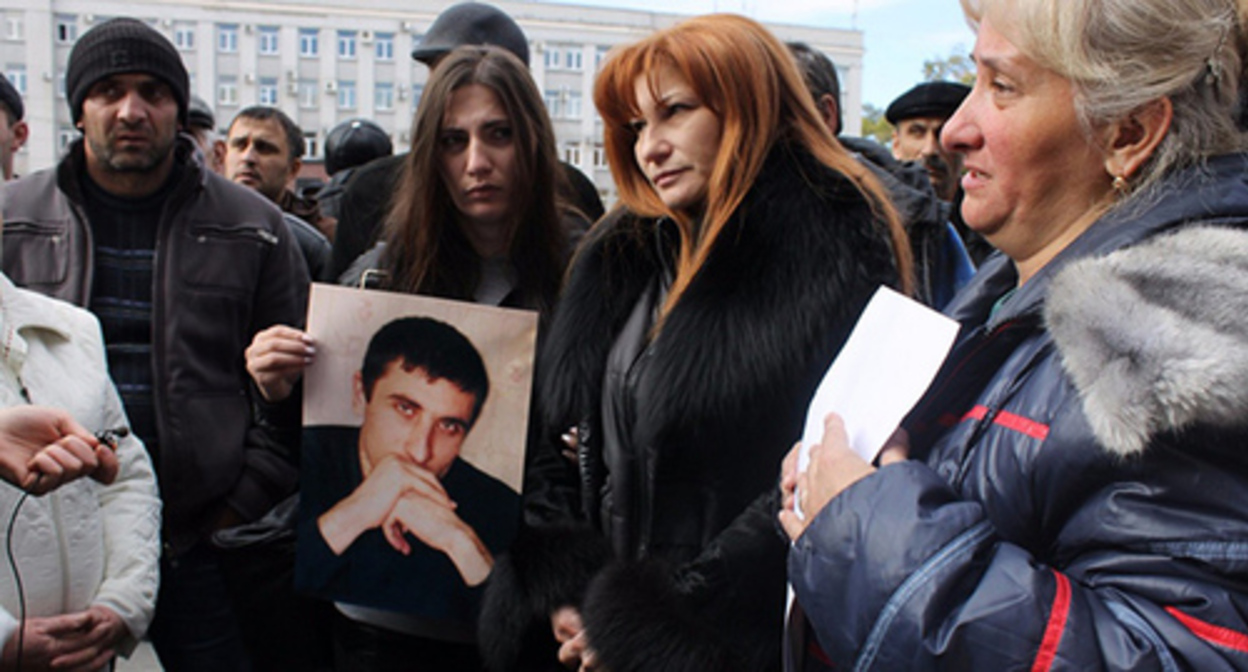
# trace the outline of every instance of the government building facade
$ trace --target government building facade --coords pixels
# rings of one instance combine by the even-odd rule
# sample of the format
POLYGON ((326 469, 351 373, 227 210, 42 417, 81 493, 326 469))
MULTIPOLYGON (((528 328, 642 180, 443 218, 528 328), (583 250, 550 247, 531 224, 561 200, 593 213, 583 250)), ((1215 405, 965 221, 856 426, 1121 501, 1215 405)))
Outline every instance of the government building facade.
MULTIPOLYGON (((410 143, 410 124, 429 70, 409 57, 412 48, 440 11, 454 2, 426 0, 306 0, 220 1, 164 0, 7 0, 0 10, 0 68, 23 95, 31 138, 14 162, 19 175, 52 165, 79 134, 72 124, 64 91, 65 66, 76 38, 112 16, 127 15, 149 22, 177 46, 190 74, 192 92, 213 105, 221 132, 240 109, 258 104, 280 107, 301 126, 307 139, 306 172, 323 175, 320 160, 324 136, 337 122, 357 116, 374 120, 390 133, 397 151, 405 151, 410 143)), ((614 202, 614 190, 602 147, 602 123, 592 105, 592 83, 598 67, 613 46, 630 43, 681 20, 685 15, 548 3, 492 2, 516 19, 530 41, 531 69, 552 118, 562 159, 579 167, 596 183, 606 202, 614 202)), ((783 40, 801 40, 830 55, 841 78, 845 128, 860 128, 863 39, 860 31, 767 24, 783 40)))

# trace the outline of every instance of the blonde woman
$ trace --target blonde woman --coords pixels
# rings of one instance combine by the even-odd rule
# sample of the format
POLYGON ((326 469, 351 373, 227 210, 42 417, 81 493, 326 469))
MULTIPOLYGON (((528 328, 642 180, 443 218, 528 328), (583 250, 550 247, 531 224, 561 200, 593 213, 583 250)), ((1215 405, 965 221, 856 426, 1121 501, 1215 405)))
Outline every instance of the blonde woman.
POLYGON ((1223 670, 1248 668, 1248 507, 1242 493, 1248 488, 1248 343, 1248 231, 1248 159, 1234 121, 1245 34, 1233 0, 962 0, 977 33, 975 88, 942 132, 944 146, 966 155, 964 220, 1000 250, 947 310, 963 323, 962 335, 936 382, 909 420, 912 460, 875 469, 844 449, 844 430, 834 417, 806 475, 787 469, 782 489, 790 508, 797 490, 806 521, 787 510, 780 517, 793 540, 789 575, 823 655, 810 657, 808 670, 821 658, 839 669, 908 670, 1223 670))

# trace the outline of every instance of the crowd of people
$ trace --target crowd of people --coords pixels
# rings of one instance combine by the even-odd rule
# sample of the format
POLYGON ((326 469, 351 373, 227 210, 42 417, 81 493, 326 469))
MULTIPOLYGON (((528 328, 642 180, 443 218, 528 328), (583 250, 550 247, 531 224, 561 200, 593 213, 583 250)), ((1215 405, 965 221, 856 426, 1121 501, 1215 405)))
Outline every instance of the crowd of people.
POLYGON ((835 65, 807 44, 782 42, 756 21, 729 13, 692 17, 610 52, 593 91, 619 201, 607 211, 579 169, 561 162, 522 29, 499 8, 471 1, 444 10, 411 54, 431 70, 403 155, 371 120, 346 120, 326 138, 327 182, 317 196, 294 190, 304 151, 302 130, 276 107, 246 107, 220 133, 213 109, 195 97, 177 49, 144 21, 104 20, 77 40, 68 60, 64 94, 81 135, 57 165, 15 179, 11 158, 29 136, 20 95, 0 76, 0 261, 0 515, 10 562, 0 568, 0 670, 101 670, 148 638, 166 670, 764 671, 993 669, 1248 670, 1248 461, 1236 441, 1248 441, 1248 152, 1244 90, 1248 10, 1234 0, 960 0, 976 38, 974 83, 925 82, 902 94, 885 111, 896 132, 889 148, 844 132, 835 65), (459 331, 431 318, 396 319, 375 334, 353 382, 364 425, 301 435, 302 379, 320 344, 303 326, 312 281, 535 311, 540 326, 525 461, 521 494, 459 458, 491 387, 479 352, 459 331), (959 336, 933 383, 871 463, 851 449, 843 419, 829 414, 806 467, 798 457, 808 403, 878 287, 909 295, 959 322, 959 336), (395 590, 386 609, 323 596, 352 566, 397 549, 428 559, 473 589, 450 598, 471 627, 451 627, 408 612, 401 574, 417 565, 385 561, 349 579, 395 590), (429 421, 398 434, 390 408, 395 391, 429 421), (514 521, 482 514, 494 501, 515 509, 514 521), (300 493, 300 467, 321 474, 300 493))

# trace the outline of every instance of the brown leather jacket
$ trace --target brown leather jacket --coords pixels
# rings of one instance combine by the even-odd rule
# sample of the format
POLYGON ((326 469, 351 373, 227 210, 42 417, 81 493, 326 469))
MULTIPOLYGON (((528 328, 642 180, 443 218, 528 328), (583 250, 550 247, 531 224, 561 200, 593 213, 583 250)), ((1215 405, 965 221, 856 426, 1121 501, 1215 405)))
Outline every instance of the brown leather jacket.
MULTIPOLYGON (((177 548, 194 544, 228 511, 252 521, 295 490, 297 479, 296 459, 271 423, 258 421, 242 354, 256 332, 274 324, 303 325, 309 282, 304 262, 279 210, 256 192, 234 184, 201 167, 186 138, 179 139, 176 152, 185 169, 164 210, 158 231, 153 286, 153 369, 160 450, 155 459, 164 505, 164 537, 177 548)), ((94 261, 92 231, 83 209, 80 181, 84 156, 80 140, 55 169, 38 172, 0 188, 4 226, 3 270, 16 284, 85 307, 90 299, 94 261)))

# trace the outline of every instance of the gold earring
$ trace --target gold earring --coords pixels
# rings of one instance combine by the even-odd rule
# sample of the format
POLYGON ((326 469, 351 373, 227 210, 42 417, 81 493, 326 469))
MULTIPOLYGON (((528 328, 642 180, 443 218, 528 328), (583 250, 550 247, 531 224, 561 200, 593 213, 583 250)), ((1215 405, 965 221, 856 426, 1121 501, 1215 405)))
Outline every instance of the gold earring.
POLYGON ((1126 178, 1120 174, 1114 177, 1112 184, 1112 188, 1118 196, 1125 196, 1129 188, 1129 184, 1126 178))

